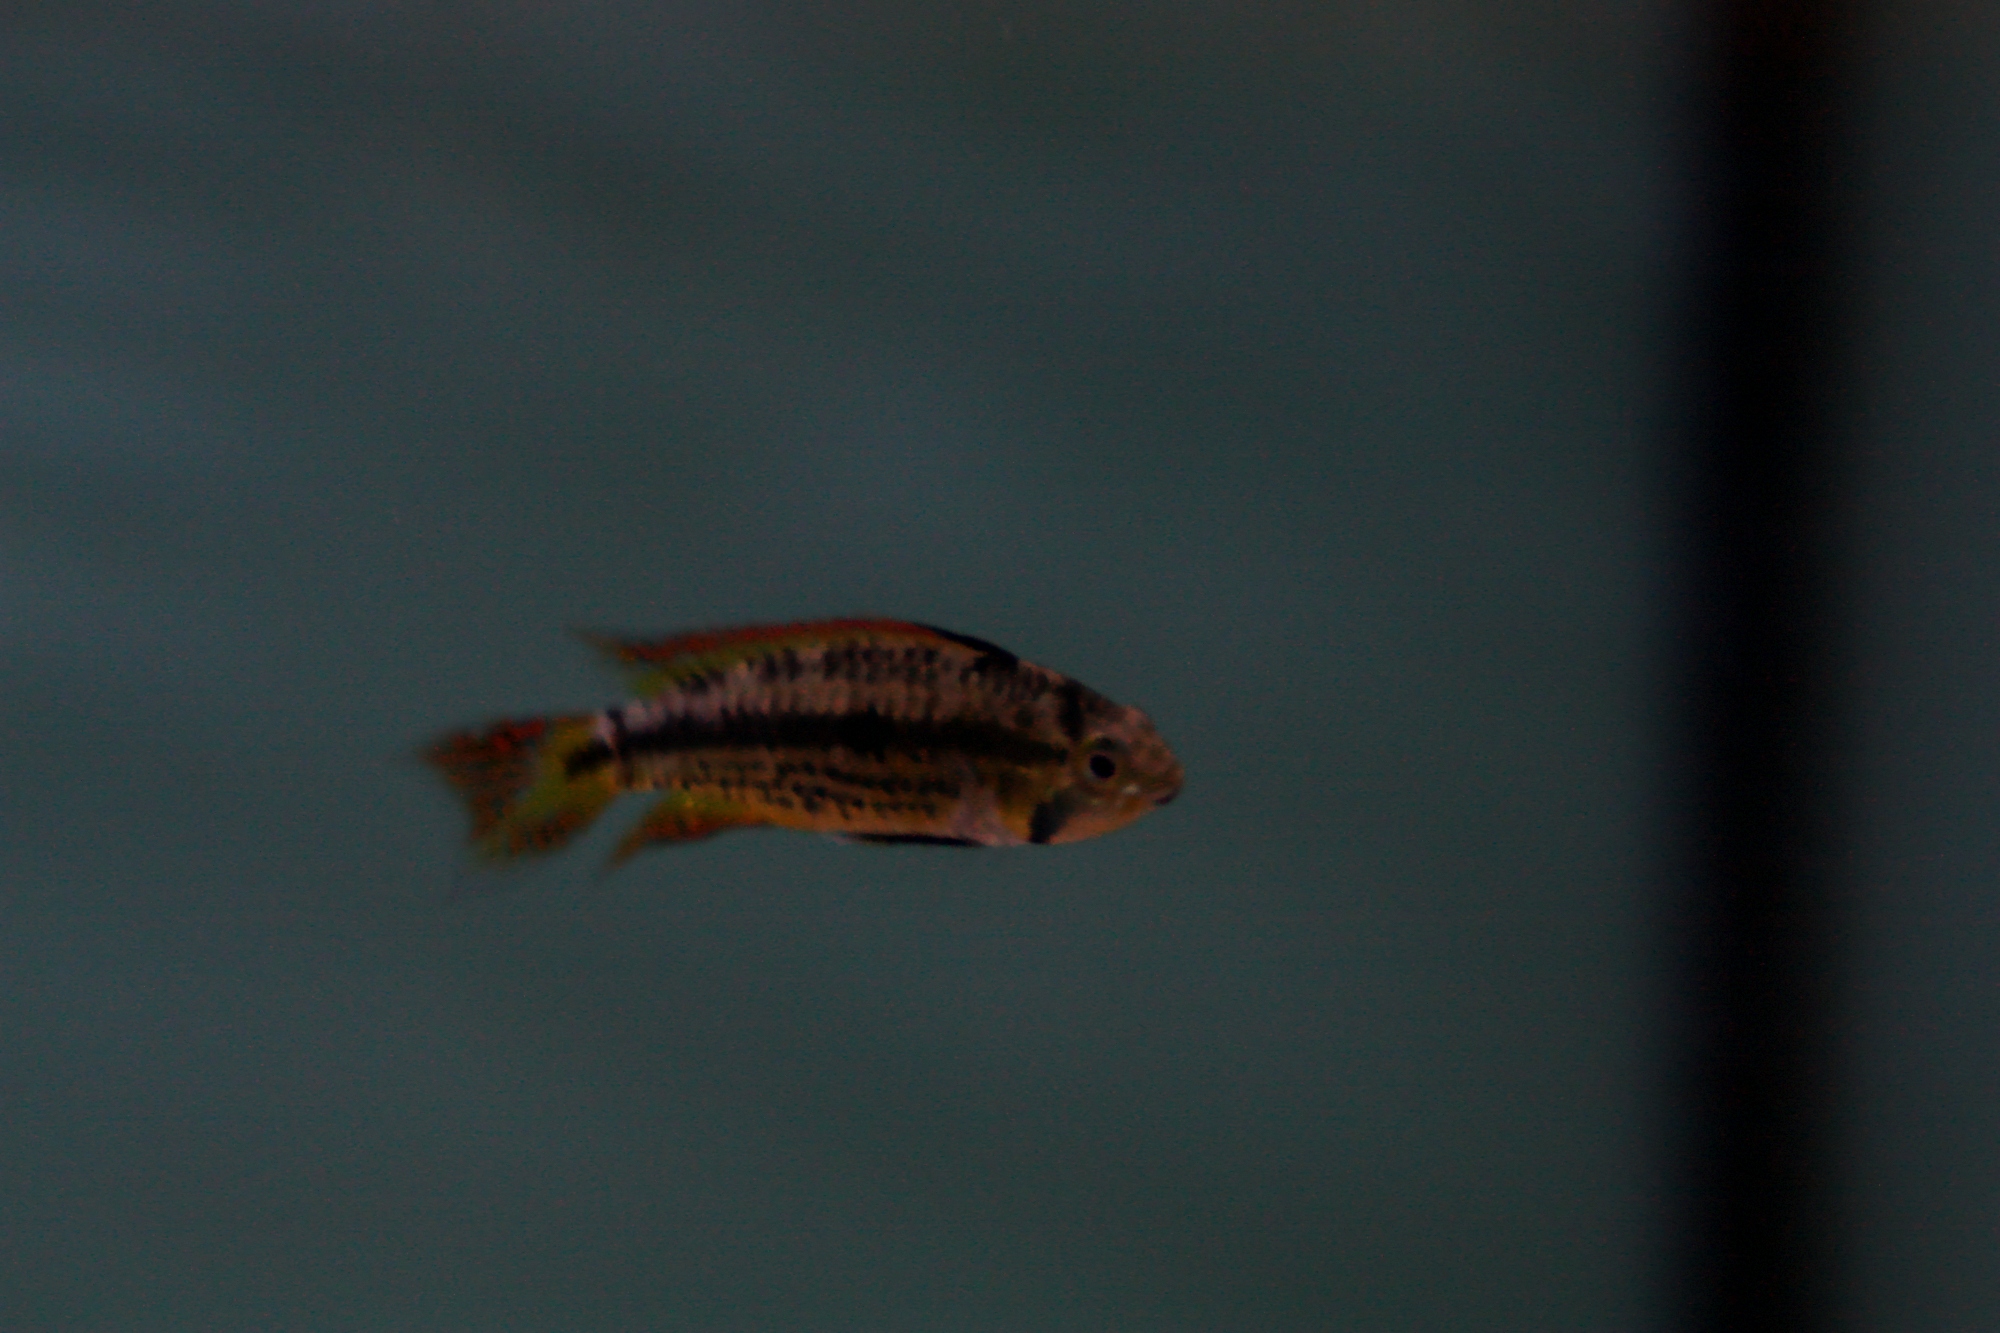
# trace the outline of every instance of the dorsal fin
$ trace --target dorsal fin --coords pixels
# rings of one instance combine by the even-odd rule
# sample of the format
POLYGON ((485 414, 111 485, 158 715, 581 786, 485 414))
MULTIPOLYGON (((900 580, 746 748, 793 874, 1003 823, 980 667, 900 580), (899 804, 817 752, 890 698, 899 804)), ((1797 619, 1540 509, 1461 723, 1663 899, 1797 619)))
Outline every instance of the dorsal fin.
POLYGON ((917 623, 888 619, 856 618, 699 631, 657 640, 633 640, 579 630, 580 637, 607 655, 626 676, 638 695, 653 695, 701 675, 789 649, 859 642, 887 645, 918 644, 956 645, 1004 655, 1011 660, 1013 655, 980 641, 917 623))

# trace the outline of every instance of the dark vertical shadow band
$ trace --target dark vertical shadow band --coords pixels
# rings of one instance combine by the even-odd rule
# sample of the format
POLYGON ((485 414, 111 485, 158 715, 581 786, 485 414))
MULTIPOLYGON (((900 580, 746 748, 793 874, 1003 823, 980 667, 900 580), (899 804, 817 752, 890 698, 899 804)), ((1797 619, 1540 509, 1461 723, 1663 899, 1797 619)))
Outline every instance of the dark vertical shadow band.
POLYGON ((1837 520, 1842 479, 1840 379, 1851 317, 1841 181, 1859 162, 1852 132, 1851 11, 1844 0, 1720 0, 1710 12, 1706 157, 1709 300, 1698 334, 1692 595, 1693 815, 1692 989, 1695 1029, 1686 1275, 1693 1328, 1807 1330, 1828 1326, 1833 1315, 1830 1118, 1834 1109, 1833 863, 1836 853, 1837 520))

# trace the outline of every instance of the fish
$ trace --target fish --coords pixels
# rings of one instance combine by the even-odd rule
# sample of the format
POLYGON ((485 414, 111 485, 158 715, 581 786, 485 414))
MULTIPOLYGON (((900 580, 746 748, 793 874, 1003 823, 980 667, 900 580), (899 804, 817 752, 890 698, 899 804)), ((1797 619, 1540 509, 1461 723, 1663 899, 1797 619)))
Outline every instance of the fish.
POLYGON ((622 795, 654 792, 658 797, 612 853, 613 869, 648 846, 692 842, 733 828, 770 827, 820 832, 863 843, 980 846, 1071 843, 1113 832, 1174 799, 1183 786, 1183 767, 1146 714, 985 640, 908 620, 857 618, 705 630, 652 641, 581 635, 627 674, 635 699, 597 711, 505 720, 440 736, 422 754, 466 803, 475 857, 496 863, 553 852, 574 840, 622 795))

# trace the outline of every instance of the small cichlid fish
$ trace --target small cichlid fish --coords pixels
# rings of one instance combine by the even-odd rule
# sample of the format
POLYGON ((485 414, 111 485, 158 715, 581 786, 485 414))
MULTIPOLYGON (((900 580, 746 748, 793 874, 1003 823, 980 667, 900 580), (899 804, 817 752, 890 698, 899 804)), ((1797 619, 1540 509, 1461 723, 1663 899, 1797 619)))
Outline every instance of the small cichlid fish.
POLYGON ((660 797, 613 855, 614 866, 650 843, 690 841, 736 827, 770 826, 827 832, 858 841, 992 846, 1071 842, 1107 833, 1172 800, 1182 787, 1183 768, 1144 714, 985 641, 913 622, 855 619, 701 632, 649 643, 587 637, 630 673, 640 699, 594 713, 510 721, 445 736, 425 752, 471 807, 473 846, 486 859, 501 860, 560 848, 626 792, 656 792, 660 797))

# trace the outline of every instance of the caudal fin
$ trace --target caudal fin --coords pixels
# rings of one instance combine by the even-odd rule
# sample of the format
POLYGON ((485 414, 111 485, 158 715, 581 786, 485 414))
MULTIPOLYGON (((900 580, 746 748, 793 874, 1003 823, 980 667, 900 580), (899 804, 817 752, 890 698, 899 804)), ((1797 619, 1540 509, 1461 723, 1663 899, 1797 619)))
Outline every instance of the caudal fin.
POLYGON ((593 715, 503 721, 478 732, 470 731, 447 735, 425 750, 424 758, 438 768, 466 801, 472 818, 472 842, 476 852, 487 859, 501 860, 558 849, 598 817, 617 794, 615 764, 580 765, 572 772, 571 758, 597 743, 593 715))

